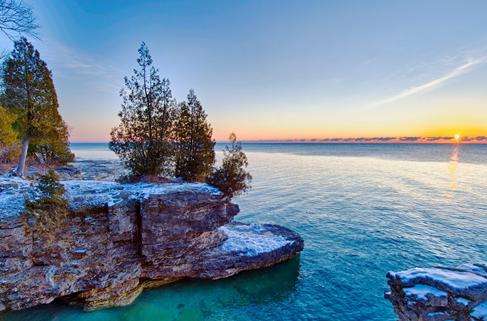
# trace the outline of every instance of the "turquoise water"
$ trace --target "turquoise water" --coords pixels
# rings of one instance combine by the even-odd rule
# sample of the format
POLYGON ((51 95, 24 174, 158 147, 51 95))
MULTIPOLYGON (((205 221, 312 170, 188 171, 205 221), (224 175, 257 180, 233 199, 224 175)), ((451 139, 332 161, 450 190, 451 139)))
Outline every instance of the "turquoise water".
MULTIPOLYGON (((75 308, 55 304, 5 315, 5 320, 74 320, 78 321, 99 320, 296 320, 369 320, 380 321, 395 320, 390 304, 382 297, 387 287, 385 277, 386 271, 437 264, 454 264, 466 261, 487 261, 487 146, 417 145, 359 145, 291 144, 247 144, 243 146, 248 153, 251 171, 254 177, 252 191, 234 200, 241 205, 242 212, 237 218, 242 221, 278 223, 299 232, 305 240, 305 248, 300 257, 269 269, 247 273, 228 279, 214 282, 184 282, 144 292, 132 306, 87 313, 75 308)), ((114 158, 105 145, 95 144, 80 145, 74 144, 73 149, 79 158, 114 158)))

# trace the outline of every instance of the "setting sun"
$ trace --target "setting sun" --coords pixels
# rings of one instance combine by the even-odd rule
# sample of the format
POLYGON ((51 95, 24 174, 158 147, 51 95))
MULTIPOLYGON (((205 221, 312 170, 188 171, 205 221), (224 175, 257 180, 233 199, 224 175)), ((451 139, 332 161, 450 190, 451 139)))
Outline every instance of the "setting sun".
POLYGON ((458 132, 457 134, 454 134, 454 140, 457 142, 455 143, 459 143, 461 140, 461 136, 458 132))

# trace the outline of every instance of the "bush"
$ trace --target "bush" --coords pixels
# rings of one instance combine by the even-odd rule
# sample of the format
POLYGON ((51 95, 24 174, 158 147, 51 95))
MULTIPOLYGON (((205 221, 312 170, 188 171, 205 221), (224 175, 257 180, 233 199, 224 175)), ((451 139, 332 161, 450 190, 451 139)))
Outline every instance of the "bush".
POLYGON ((236 141, 236 135, 232 133, 229 138, 231 142, 231 145, 225 147, 224 154, 221 167, 215 168, 207 180, 208 183, 218 188, 227 197, 231 198, 244 192, 250 188, 250 183, 252 176, 246 170, 248 163, 246 155, 242 150, 241 144, 236 141))
POLYGON ((0 146, 0 164, 10 164, 17 161, 19 157, 21 152, 21 148, 20 144, 16 143, 12 143, 14 144, 4 146, 0 146))
POLYGON ((68 210, 68 203, 64 196, 65 190, 63 185, 59 183, 59 176, 55 171, 51 169, 45 175, 40 175, 35 185, 34 193, 26 200, 26 206, 28 214, 29 214, 37 220, 36 225, 39 232, 49 232, 54 230, 64 222, 67 216, 68 210))
POLYGON ((68 144, 62 141, 51 141, 53 142, 39 143, 33 143, 29 148, 29 154, 32 154, 39 163, 48 165, 53 164, 59 164, 64 165, 70 162, 74 161, 75 155, 71 152, 68 144))

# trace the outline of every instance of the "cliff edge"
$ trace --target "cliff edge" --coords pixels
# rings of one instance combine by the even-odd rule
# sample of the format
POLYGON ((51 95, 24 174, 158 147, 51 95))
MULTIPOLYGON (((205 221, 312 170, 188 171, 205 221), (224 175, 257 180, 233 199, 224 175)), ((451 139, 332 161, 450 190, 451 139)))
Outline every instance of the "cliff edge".
POLYGON ((62 181, 70 207, 68 217, 62 225, 50 233, 49 238, 33 232, 33 220, 25 211, 23 196, 31 188, 29 182, 16 178, 0 177, 0 281, 0 310, 18 310, 49 303, 56 299, 82 304, 86 310, 130 304, 146 287, 153 287, 183 279, 217 279, 231 276, 242 271, 266 267, 291 258, 303 250, 303 240, 295 233, 278 225, 252 225, 233 222, 233 218, 239 211, 238 206, 233 204, 216 189, 206 184, 194 183, 183 183, 153 184, 149 183, 123 184, 107 181, 74 180, 62 181))

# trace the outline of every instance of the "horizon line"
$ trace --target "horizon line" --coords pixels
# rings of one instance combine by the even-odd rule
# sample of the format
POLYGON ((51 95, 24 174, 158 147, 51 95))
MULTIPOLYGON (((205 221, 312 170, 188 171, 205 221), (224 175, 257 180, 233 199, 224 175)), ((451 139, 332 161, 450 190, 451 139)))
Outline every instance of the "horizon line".
MULTIPOLYGON (((464 136, 458 141, 456 141, 454 136, 395 136, 373 137, 345 137, 341 138, 337 137, 333 138, 312 138, 306 139, 300 138, 278 139, 258 139, 238 140, 243 143, 328 143, 332 144, 343 143, 355 143, 384 144, 453 144, 457 143, 464 144, 487 144, 487 136, 481 135, 477 136, 464 136)), ((74 140, 69 142, 72 144, 87 144, 91 143, 108 144, 109 140, 74 140)), ((227 143, 229 140, 215 140, 216 143, 227 143)))

